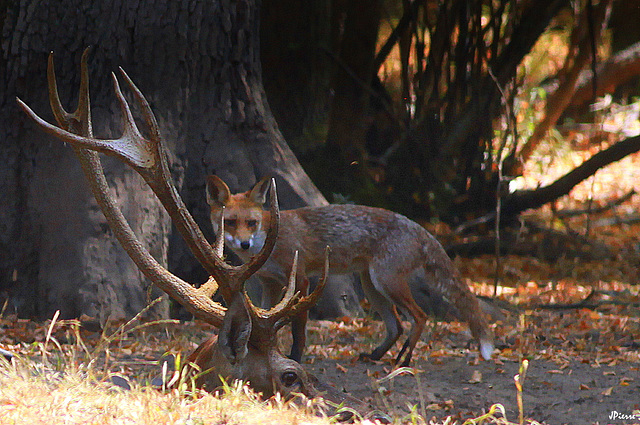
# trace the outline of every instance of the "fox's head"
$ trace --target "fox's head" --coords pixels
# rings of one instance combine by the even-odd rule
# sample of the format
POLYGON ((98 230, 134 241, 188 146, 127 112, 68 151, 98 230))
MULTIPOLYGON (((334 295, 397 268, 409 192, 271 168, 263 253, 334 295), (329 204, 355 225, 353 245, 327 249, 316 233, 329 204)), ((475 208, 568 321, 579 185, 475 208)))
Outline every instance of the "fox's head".
POLYGON ((225 244, 242 257, 243 253, 254 255, 258 253, 264 244, 266 236, 266 231, 263 224, 268 222, 267 213, 263 208, 270 185, 270 177, 263 178, 250 190, 244 193, 232 194, 226 184, 218 176, 212 175, 206 177, 207 189, 207 201, 210 207, 210 216, 214 230, 217 235, 220 219, 220 215, 224 213, 225 244))

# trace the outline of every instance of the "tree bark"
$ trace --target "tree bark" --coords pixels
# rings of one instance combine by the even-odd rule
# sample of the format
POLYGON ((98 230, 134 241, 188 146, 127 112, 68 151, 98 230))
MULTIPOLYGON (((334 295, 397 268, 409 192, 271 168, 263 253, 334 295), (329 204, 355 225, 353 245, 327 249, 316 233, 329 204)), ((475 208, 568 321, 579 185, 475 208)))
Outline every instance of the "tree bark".
MULTIPOLYGON (((347 164, 361 159, 364 151, 365 127, 363 111, 367 109, 371 83, 376 71, 374 67, 375 53, 380 17, 380 5, 378 0, 351 0, 344 3, 345 7, 342 11, 343 25, 344 30, 340 37, 339 50, 335 59, 335 70, 332 86, 335 94, 332 101, 327 138, 327 145, 329 149, 337 153, 336 157, 347 164)), ((340 13, 340 9, 336 8, 335 13, 340 13)))
MULTIPOLYGON (((171 168, 185 202, 203 228, 210 233, 204 191, 204 175, 214 173, 221 176, 233 190, 244 190, 266 173, 276 176, 281 204, 285 208, 326 202, 309 180, 281 136, 267 104, 262 85, 259 57, 259 8, 254 0, 150 2, 64 0, 59 2, 24 0, 8 4, 2 34, 0 126, 5 141, 0 147, 0 227, 0 282, 11 289, 11 306, 24 315, 49 316, 59 308, 63 317, 76 317, 83 313, 103 319, 131 317, 147 303, 147 283, 113 238, 86 185, 71 150, 36 130, 18 110, 14 98, 17 94, 43 116, 51 118, 47 102, 45 65, 48 51, 55 51, 60 90, 63 99, 75 99, 79 78, 78 65, 81 52, 87 44, 94 46, 90 61, 90 88, 92 92, 94 129, 98 138, 120 135, 119 114, 108 74, 121 65, 147 96, 156 114, 170 155, 171 168)), ((134 229, 157 258, 172 265, 176 273, 187 278, 205 277, 176 238, 169 239, 171 228, 168 218, 141 179, 132 171, 114 161, 106 160, 106 171, 113 191, 134 229)))

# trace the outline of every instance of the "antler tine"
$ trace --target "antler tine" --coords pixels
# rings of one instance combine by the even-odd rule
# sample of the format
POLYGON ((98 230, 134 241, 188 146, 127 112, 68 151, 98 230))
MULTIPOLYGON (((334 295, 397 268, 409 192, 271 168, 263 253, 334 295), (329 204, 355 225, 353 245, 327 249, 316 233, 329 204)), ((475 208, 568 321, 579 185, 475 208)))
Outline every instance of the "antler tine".
POLYGON ((281 318, 274 324, 274 328, 278 329, 288 322, 290 318, 299 314, 307 310, 316 304, 324 289, 329 272, 329 257, 331 250, 328 244, 325 249, 325 259, 322 274, 315 287, 312 293, 299 299, 290 309, 286 311, 286 316, 281 318))
POLYGON ((81 77, 77 109, 72 113, 67 112, 62 105, 59 95, 55 73, 54 58, 53 52, 50 52, 48 59, 47 74, 50 106, 57 122, 67 130, 73 129, 75 133, 92 136, 91 116, 89 102, 88 73, 87 59, 89 51, 89 46, 84 51, 81 58, 81 77), (79 126, 83 128, 73 128, 79 126))
POLYGON ((262 308, 256 307, 251 300, 246 292, 244 293, 248 308, 254 322, 258 323, 261 327, 272 330, 278 330, 274 325, 281 317, 288 315, 287 314, 301 294, 295 291, 299 253, 296 249, 294 256, 292 267, 289 277, 289 281, 283 298, 274 306, 267 310, 262 308))
POLYGON ((146 98, 143 94, 124 70, 122 67, 119 67, 119 71, 133 93, 136 99, 141 107, 141 111, 151 135, 151 140, 157 142, 161 142, 161 136, 156 118, 146 98))
POLYGON ((290 309, 293 304, 300 295, 300 293, 295 291, 297 273, 299 253, 296 249, 294 256, 291 273, 290 272, 289 280, 286 291, 282 299, 273 307, 266 312, 266 316, 278 316, 282 314, 286 310, 290 309))
POLYGON ((215 255, 222 259, 224 255, 224 210, 225 206, 222 206, 222 214, 220 214, 220 220, 216 237, 215 248, 215 255))
POLYGON ((67 123, 72 115, 65 110, 61 103, 58 91, 56 78, 55 74, 54 59, 53 51, 49 53, 48 60, 47 73, 49 92, 49 98, 50 104, 54 117, 59 124, 62 125, 67 123))
POLYGON ((158 159, 152 150, 148 146, 149 141, 143 137, 137 126, 129 105, 122 92, 116 75, 112 72, 112 78, 114 86, 114 90, 119 103, 123 120, 123 133, 121 137, 111 141, 110 148, 115 151, 135 169, 142 168, 144 169, 151 168, 158 165, 158 159))
POLYGON ((329 270, 329 259, 330 249, 328 245, 325 250, 325 260, 322 274, 313 292, 307 296, 300 298, 300 293, 295 291, 298 257, 298 252, 295 253, 287 290, 281 301, 275 306, 268 310, 256 307, 248 300, 249 311, 255 323, 259 326, 274 332, 290 321, 292 317, 297 315, 309 309, 316 303, 322 292, 325 286, 329 270))
MULTIPOLYGON (((214 247, 215 257, 219 259, 225 265, 225 269, 230 270, 229 276, 233 276, 233 272, 238 270, 236 267, 226 264, 223 259, 224 257, 224 213, 220 215, 220 219, 214 247)), ((216 283, 216 288, 220 290, 225 302, 230 303, 233 298, 233 294, 241 290, 245 280, 231 279, 220 279, 220 283, 216 283)), ((223 208, 223 213, 224 211, 224 205, 223 208)))
MULTIPOLYGON (((102 151, 103 147, 97 143, 94 139, 83 137, 65 130, 59 127, 54 126, 41 118, 28 106, 20 99, 16 98, 19 105, 23 110, 43 131, 71 144, 81 148, 85 148, 102 151)), ((60 126, 66 126, 68 121, 64 120, 63 121, 60 126)))

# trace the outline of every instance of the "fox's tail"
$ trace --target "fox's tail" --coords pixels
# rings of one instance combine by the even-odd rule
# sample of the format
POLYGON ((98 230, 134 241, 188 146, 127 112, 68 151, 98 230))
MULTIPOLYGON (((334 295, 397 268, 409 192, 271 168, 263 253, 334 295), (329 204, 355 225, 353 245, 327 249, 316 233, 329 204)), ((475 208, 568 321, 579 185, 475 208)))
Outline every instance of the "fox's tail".
POLYGON ((490 328, 485 315, 480 306, 478 300, 465 283, 455 274, 450 279, 449 283, 445 292, 445 296, 453 305, 458 311, 461 320, 465 321, 469 326, 472 335, 478 341, 480 353, 485 360, 489 360, 492 356, 495 347, 494 344, 493 334, 490 328))
POLYGON ((490 328, 485 315, 480 306, 478 300, 468 287, 459 277, 455 271, 451 278, 446 296, 458 311, 460 315, 460 319, 466 322, 469 326, 472 335, 479 343, 479 349, 482 356, 485 360, 489 360, 492 356, 495 347, 494 344, 493 334, 490 328))
POLYGON ((489 359, 494 349, 493 337, 488 325, 486 318, 486 313, 483 309, 478 300, 473 294, 462 289, 462 291, 449 288, 445 297, 442 291, 436 291, 427 284, 426 286, 421 280, 415 280, 412 286, 412 293, 416 302, 422 310, 439 318, 445 319, 454 319, 467 323, 473 336, 478 340, 480 352, 484 359, 489 359), (478 303, 478 307, 474 306, 478 303))
MULTIPOLYGON (((427 245, 428 251, 427 262, 425 269, 427 276, 427 284, 431 283, 436 291, 440 295, 455 309, 454 316, 467 323, 473 336, 479 343, 480 353, 485 360, 490 359, 495 349, 493 335, 485 315, 480 306, 478 300, 468 287, 461 279, 456 269, 442 247, 438 243, 439 249, 430 244, 427 245)), ((436 239, 430 239, 431 244, 436 239)))

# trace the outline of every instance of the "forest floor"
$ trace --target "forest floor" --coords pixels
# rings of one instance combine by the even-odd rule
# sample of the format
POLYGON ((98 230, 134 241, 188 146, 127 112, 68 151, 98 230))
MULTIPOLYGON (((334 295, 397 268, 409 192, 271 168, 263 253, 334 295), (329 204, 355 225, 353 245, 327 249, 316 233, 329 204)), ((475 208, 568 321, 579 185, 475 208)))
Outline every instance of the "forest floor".
MULTIPOLYGON (((521 375, 523 415, 525 419, 547 424, 639 424, 640 416, 625 420, 615 415, 638 415, 640 408, 640 303, 636 294, 631 306, 607 306, 594 309, 571 309, 563 311, 524 311, 516 317, 510 317, 496 324, 497 350, 493 359, 486 361, 479 359, 475 346, 463 325, 455 322, 435 324, 417 347, 411 366, 394 375, 391 361, 399 346, 378 362, 357 361, 359 351, 371 351, 385 331, 381 323, 370 318, 332 321, 310 321, 310 344, 303 366, 322 380, 335 386, 366 402, 371 408, 388 413, 399 423, 411 423, 412 411, 429 421, 444 423, 450 415, 458 424, 486 413, 495 404, 502 404, 510 423, 518 423, 519 405, 514 376, 521 375), (529 364, 525 373, 522 369, 525 358, 529 364)), ((99 334, 81 330, 83 343, 89 352, 108 353, 108 360, 101 354, 98 369, 115 373, 133 382, 144 383, 160 375, 159 359, 167 353, 186 355, 211 332, 210 326, 199 322, 181 323, 173 322, 119 336, 112 343, 98 348, 104 340, 99 334)), ((0 322, 3 329, 0 345, 26 358, 41 359, 42 346, 49 325, 7 317, 0 322)), ((49 344, 50 352, 59 343, 64 352, 81 351, 71 321, 62 321, 54 325, 49 344)), ((58 356, 50 355, 50 361, 58 356)))
MULTIPOLYGON (((358 353, 369 351, 381 341, 384 329, 380 322, 371 318, 343 318, 333 321, 310 321, 308 346, 304 366, 321 379, 339 387, 403 422, 410 422, 412 409, 428 421, 434 418, 439 424, 450 416, 459 423, 487 412, 496 402, 502 405, 510 422, 518 422, 519 409, 518 394, 522 395, 523 418, 547 424, 640 424, 640 221, 634 218, 640 209, 640 195, 636 195, 620 205, 595 215, 583 214, 561 219, 548 207, 530 214, 526 218, 545 223, 547 227, 580 234, 607 247, 610 255, 594 259, 576 258, 560 255, 553 261, 541 261, 534 251, 531 256, 506 256, 501 259, 501 279, 494 298, 495 258, 491 256, 454 260, 465 280, 476 293, 493 298, 492 304, 500 308, 502 316, 493 320, 497 348, 493 360, 481 360, 465 326, 456 322, 430 322, 415 351, 411 367, 394 374, 391 362, 400 346, 395 347, 379 362, 358 362, 358 353), (515 378, 518 374, 521 393, 517 388, 515 378)), ((76 328, 76 321, 58 321, 52 328, 49 346, 91 353, 99 350, 108 370, 117 372, 139 383, 159 373, 158 359, 164 354, 189 354, 212 330, 200 322, 183 323, 171 321, 116 336, 106 343, 103 335, 76 328)), ((640 156, 634 155, 614 165, 612 169, 583 184, 554 206, 555 211, 605 205, 634 189, 640 194, 640 156)), ((0 347, 26 357, 38 357, 51 322, 35 323, 3 312, 0 316, 0 347)), ((460 238, 441 226, 430 228, 441 240, 450 241, 460 238)), ((549 249, 541 238, 541 251, 549 249)))

